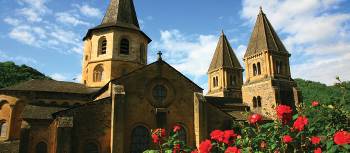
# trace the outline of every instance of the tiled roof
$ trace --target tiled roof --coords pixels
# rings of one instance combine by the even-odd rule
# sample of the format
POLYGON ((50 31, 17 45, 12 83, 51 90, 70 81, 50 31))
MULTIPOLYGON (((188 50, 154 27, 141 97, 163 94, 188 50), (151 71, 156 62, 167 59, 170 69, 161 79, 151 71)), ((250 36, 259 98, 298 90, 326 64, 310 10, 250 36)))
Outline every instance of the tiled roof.
POLYGON ((289 54, 282 42, 275 31, 271 24, 262 10, 260 10, 255 26, 250 39, 246 52, 244 56, 245 58, 267 50, 270 51, 280 53, 289 54))
POLYGON ((66 109, 68 108, 58 107, 54 107, 42 106, 26 105, 24 108, 22 115, 22 118, 27 119, 52 119, 52 114, 66 109))
POLYGON ((209 68, 208 72, 215 70, 219 68, 235 68, 242 69, 242 67, 239 62, 227 38, 223 32, 219 39, 214 55, 209 68))
POLYGON ((70 82, 57 81, 53 80, 29 80, 29 81, 17 84, 17 85, 12 86, 1 89, 0 90, 1 92, 2 90, 9 91, 37 91, 50 92, 67 93, 86 94, 88 94, 93 93, 99 89, 100 88, 89 88, 82 84, 70 82))

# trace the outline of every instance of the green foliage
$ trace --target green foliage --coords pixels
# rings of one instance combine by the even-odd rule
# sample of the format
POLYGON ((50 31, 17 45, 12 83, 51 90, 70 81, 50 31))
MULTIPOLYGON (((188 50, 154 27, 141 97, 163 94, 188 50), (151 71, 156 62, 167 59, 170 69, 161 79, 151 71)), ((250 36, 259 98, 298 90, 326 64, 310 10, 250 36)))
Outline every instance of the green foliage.
POLYGON ((27 81, 31 79, 51 79, 38 71, 28 66, 24 65, 19 66, 12 62, 0 62, 0 88, 2 88, 14 85, 22 82, 27 81))

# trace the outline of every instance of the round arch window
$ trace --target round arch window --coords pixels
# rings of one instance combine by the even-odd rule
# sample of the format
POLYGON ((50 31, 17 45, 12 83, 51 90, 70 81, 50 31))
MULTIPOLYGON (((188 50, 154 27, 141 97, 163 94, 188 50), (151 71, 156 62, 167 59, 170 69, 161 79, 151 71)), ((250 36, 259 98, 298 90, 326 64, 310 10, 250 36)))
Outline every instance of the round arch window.
POLYGON ((167 92, 168 92, 166 87, 162 85, 156 85, 153 89, 153 97, 157 102, 162 103, 164 102, 167 96, 167 92))

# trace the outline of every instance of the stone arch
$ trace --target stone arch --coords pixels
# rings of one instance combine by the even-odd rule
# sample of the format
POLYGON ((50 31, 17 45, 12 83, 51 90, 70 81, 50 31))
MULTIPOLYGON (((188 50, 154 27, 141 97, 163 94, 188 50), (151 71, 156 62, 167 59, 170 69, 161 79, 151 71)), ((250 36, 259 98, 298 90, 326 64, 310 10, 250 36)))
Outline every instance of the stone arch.
POLYGON ((97 64, 99 65, 95 66, 93 73, 93 81, 96 82, 100 82, 104 79, 103 78, 104 69, 102 64, 97 64))
POLYGON ((7 121, 3 119, 4 120, 0 120, 0 138, 4 138, 7 137, 8 127, 8 122, 7 121))
POLYGON ((179 132, 179 133, 178 137, 180 141, 182 141, 186 144, 187 144, 189 136, 188 138, 188 131, 187 133, 188 129, 187 126, 185 124, 181 123, 180 123, 175 124, 181 127, 181 128, 179 132))
POLYGON ((261 75, 261 65, 259 61, 257 64, 257 75, 261 75))
POLYGON ((36 143, 35 149, 35 153, 47 153, 48 152, 47 143, 43 141, 40 141, 37 145, 36 143))

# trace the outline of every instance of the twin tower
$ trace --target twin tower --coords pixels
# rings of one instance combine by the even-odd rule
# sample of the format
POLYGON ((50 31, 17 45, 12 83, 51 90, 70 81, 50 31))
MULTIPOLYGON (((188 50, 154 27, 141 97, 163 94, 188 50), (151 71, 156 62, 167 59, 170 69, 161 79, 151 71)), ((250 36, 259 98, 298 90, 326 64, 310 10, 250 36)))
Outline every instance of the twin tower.
POLYGON ((243 69, 233 50, 230 45, 228 40, 223 32, 221 35, 208 71, 208 96, 223 97, 227 97, 237 99, 238 102, 242 99, 243 103, 250 106, 251 111, 263 114, 266 116, 272 116, 274 111, 275 106, 281 104, 288 105, 294 108, 301 102, 301 94, 295 82, 291 77, 289 58, 291 55, 286 49, 264 13, 261 8, 243 60, 245 65, 245 75, 246 81, 243 82, 243 69))
MULTIPOLYGON (((278 104, 285 104, 293 106, 300 101, 300 95, 295 83, 291 78, 289 60, 290 55, 287 51, 268 20, 262 10, 260 10, 246 53, 244 57, 246 82, 243 83, 243 69, 239 61, 233 51, 225 35, 222 33, 208 72, 208 81, 209 89, 208 96, 226 97, 235 98, 250 106, 251 110, 266 114, 271 111, 272 107, 278 104)), ((82 81, 88 87, 95 87, 99 88, 104 86, 110 81, 147 65, 147 48, 151 40, 140 28, 135 10, 134 5, 132 0, 111 0, 110 4, 104 17, 100 25, 89 30, 84 38, 84 54, 82 70, 82 81)))

